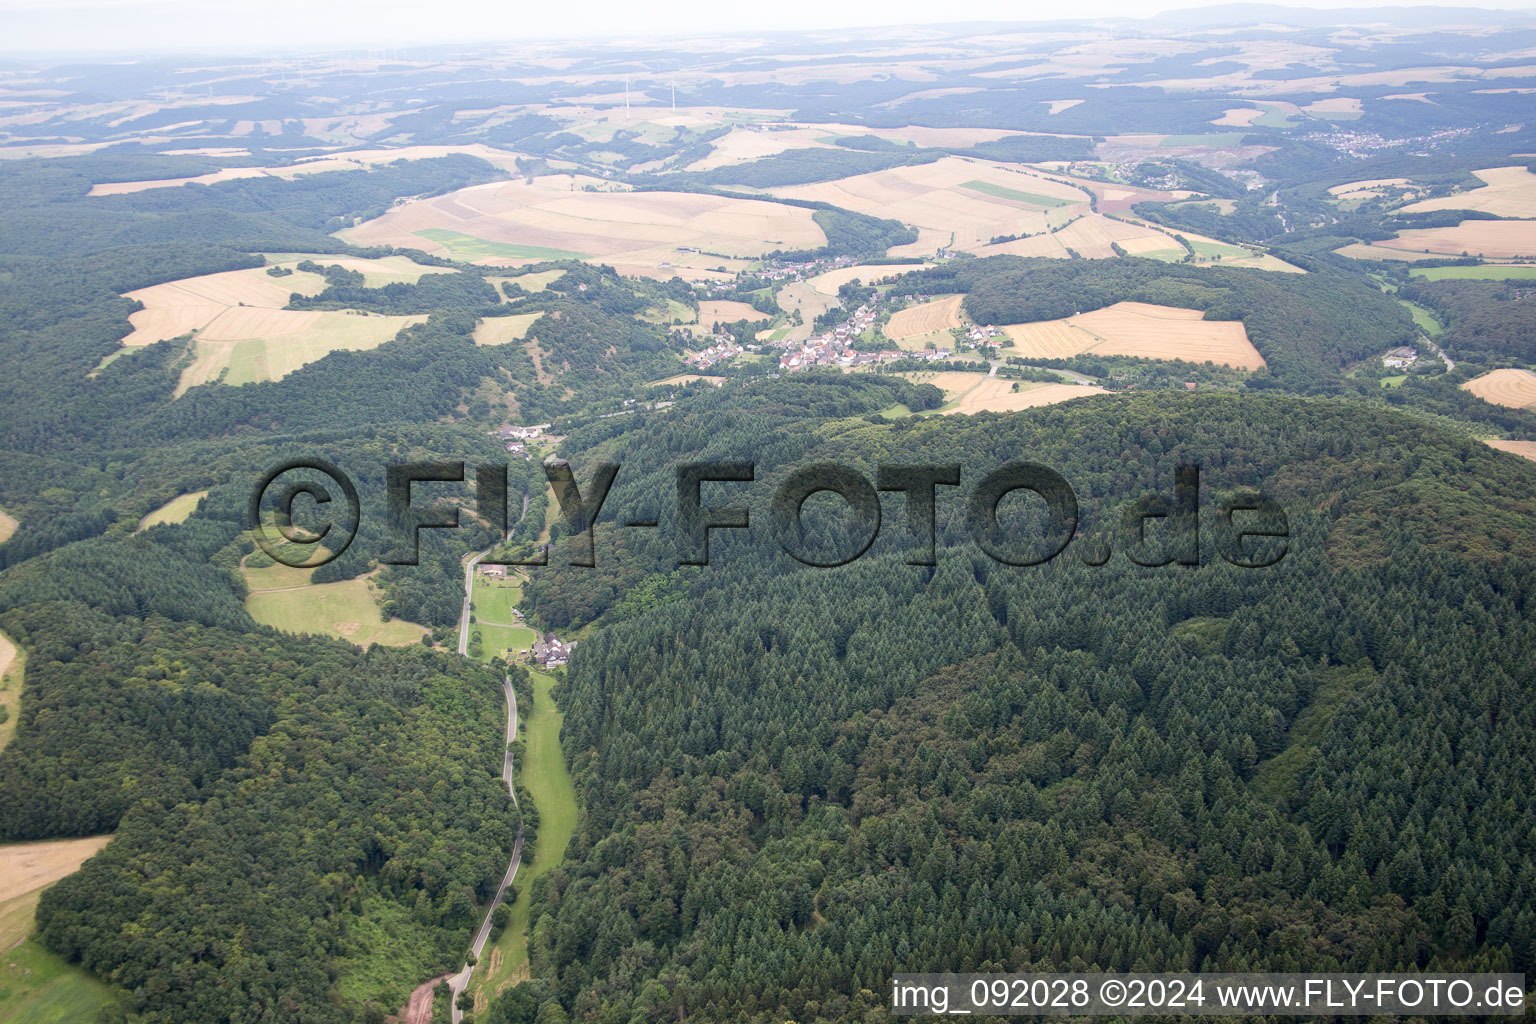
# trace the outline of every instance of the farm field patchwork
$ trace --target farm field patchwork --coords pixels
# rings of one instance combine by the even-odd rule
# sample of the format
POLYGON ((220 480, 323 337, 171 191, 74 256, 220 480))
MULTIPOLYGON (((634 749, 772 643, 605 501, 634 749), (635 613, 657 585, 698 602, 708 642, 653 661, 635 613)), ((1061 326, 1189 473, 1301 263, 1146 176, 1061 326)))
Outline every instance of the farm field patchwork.
POLYGON ((920 230, 918 245, 900 247, 902 255, 925 255, 950 244, 967 251, 987 245, 994 236, 1040 232, 1047 229, 1046 211, 1055 210, 1062 214, 1086 210, 1090 196, 1084 191, 1017 168, 949 156, 933 163, 906 166, 820 183, 771 189, 774 194, 789 198, 819 201, 875 216, 898 219, 920 230))
POLYGON ((1152 227, 1107 217, 1096 213, 1085 213, 1078 217, 1074 211, 1075 219, 1061 227, 1059 216, 1049 226, 1052 230, 1007 242, 981 245, 972 250, 981 256, 1007 254, 1027 257, 1070 258, 1072 252, 1089 259, 1108 259, 1116 256, 1114 245, 1118 245, 1130 255, 1143 255, 1158 251, 1176 251, 1180 260, 1186 253, 1170 235, 1152 227))
MULTIPOLYGON (((285 310, 292 294, 315 295, 326 287, 322 275, 301 271, 273 279, 262 267, 183 279, 125 293, 145 307, 128 318, 135 329, 122 341, 125 346, 141 346, 190 334, 194 336, 195 358, 182 372, 176 395, 196 385, 217 381, 234 385, 280 378, 332 351, 371 349, 395 337, 402 328, 426 319, 422 316, 378 316, 347 311, 285 310)), ((400 257, 375 259, 320 257, 316 259, 358 271, 374 285, 413 281, 442 268, 424 268, 400 257)), ((280 261, 287 266, 309 257, 295 256, 280 261)))
POLYGON ((342 311, 298 311, 246 308, 228 310, 198 333, 195 359, 184 369, 177 390, 178 395, 195 386, 216 381, 232 385, 278 379, 337 350, 370 350, 395 338, 406 327, 425 321, 426 316, 394 316, 361 314, 342 311))
POLYGON ((178 496, 147 515, 141 520, 137 529, 141 531, 160 524, 178 524, 184 522, 195 510, 200 500, 208 494, 207 489, 178 496))
POLYGON ((1353 244, 1338 251, 1358 258, 1407 259, 1470 255, 1493 259, 1530 259, 1536 256, 1536 219, 1512 220, 1465 220, 1456 226, 1402 232, 1395 238, 1364 245, 1353 244))
POLYGON ((451 251, 481 263, 506 266, 533 259, 583 255, 630 274, 671 277, 685 268, 692 276, 706 276, 775 249, 819 248, 827 243, 810 210, 768 202, 689 193, 610 191, 612 184, 599 179, 550 174, 530 181, 495 182, 401 204, 375 219, 338 233, 346 240, 360 245, 389 245, 451 251))
POLYGON ((1463 389, 1493 404, 1514 408, 1536 408, 1536 374, 1524 369, 1502 368, 1482 375, 1461 385, 1463 389))
POLYGON ((1064 319, 1004 326, 1012 345, 1004 352, 1029 358, 1063 358, 1087 352, 1153 359, 1181 360, 1198 363, 1212 362, 1252 371, 1266 364, 1249 340, 1240 321, 1207 321, 1199 311, 1137 302, 1122 302, 1064 319))

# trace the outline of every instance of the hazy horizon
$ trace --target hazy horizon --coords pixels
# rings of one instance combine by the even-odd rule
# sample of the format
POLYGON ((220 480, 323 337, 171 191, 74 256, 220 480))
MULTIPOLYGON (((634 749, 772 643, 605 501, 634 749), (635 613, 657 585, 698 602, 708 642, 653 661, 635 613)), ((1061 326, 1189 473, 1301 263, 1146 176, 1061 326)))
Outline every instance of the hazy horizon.
MULTIPOLYGON (((318 7, 298 0, 243 0, 213 8, 183 0, 66 0, 46 6, 0 0, 7 31, 0 52, 12 56, 145 56, 157 53, 203 52, 224 54, 289 53, 357 48, 403 50, 439 46, 508 45, 520 41, 660 39, 743 33, 885 30, 975 22, 1000 22, 1024 25, 1100 19, 1153 20, 1174 12, 1233 6, 1228 3, 1192 4, 1170 3, 1151 15, 1134 0, 1091 0, 1074 6, 1072 18, 1061 17, 1060 9, 1025 9, 1004 0, 975 0, 960 7, 899 0, 877 3, 863 0, 835 5, 792 0, 763 8, 732 7, 695 0, 665 6, 605 2, 585 9, 579 21, 554 8, 512 12, 487 0, 452 0, 432 5, 430 19, 422 25, 420 7, 409 0, 343 0, 318 7)), ((1272 4, 1299 10, 1423 7, 1451 7, 1536 15, 1528 0, 1354 0, 1340 3, 1272 4)))

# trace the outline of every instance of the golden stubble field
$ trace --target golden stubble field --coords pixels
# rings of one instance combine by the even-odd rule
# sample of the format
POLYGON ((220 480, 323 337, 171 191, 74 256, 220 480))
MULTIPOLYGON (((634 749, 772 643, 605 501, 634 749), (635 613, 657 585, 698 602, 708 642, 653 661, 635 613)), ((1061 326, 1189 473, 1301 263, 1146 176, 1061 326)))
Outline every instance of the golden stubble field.
POLYGON ((770 251, 824 247, 827 239, 809 210, 770 202, 675 192, 586 191, 587 187, 613 188, 601 179, 554 174, 529 181, 495 182, 399 205, 378 218, 338 233, 358 245, 394 245, 455 254, 481 264, 513 266, 551 257, 596 259, 626 274, 657 277, 719 277, 722 265, 729 272, 770 251))
POLYGON ((35 908, 43 890, 76 870, 89 858, 101 850, 111 840, 110 834, 93 837, 0 845, 0 949, 7 949, 26 938, 33 928, 35 908))
POLYGON ((884 328, 884 334, 889 338, 898 342, 915 337, 944 331, 961 326, 960 309, 963 295, 953 295, 906 308, 893 314, 884 328))
POLYGON ((1495 439, 1490 439, 1485 442, 1492 447, 1536 462, 1536 442, 1495 439))
POLYGON ((1012 345, 1004 352, 1028 358, 1064 358, 1084 353, 1196 362, 1211 362, 1251 371, 1265 366, 1265 361, 1249 340, 1240 321, 1206 321, 1200 311, 1136 302, 1122 302, 1097 310, 1058 320, 1004 326, 1012 345))
MULTIPOLYGON (((1484 182, 1484 186, 1462 193, 1418 202, 1403 208, 1404 212, 1422 212, 1448 209, 1481 211, 1503 217, 1518 218, 1536 218, 1536 177, 1525 166, 1509 166, 1477 170, 1472 173, 1484 182)), ((1536 249, 1536 238, 1532 238, 1531 245, 1536 249)))
POLYGON ((969 158, 947 157, 932 163, 896 168, 820 183, 770 189, 781 197, 819 201, 879 217, 898 219, 920 230, 918 244, 891 249, 891 255, 924 255, 948 244, 967 251, 986 245, 994 236, 1047 230, 1049 220, 1058 225, 1073 213, 1086 211, 1090 197, 1085 191, 1012 167, 969 158))
POLYGON ((983 412, 1008 412, 1054 404, 1092 395, 1108 393, 1097 385, 1081 385, 1062 383, 1017 382, 979 372, 959 371, 943 371, 935 373, 909 373, 901 375, 917 382, 932 384, 944 392, 946 405, 939 411, 944 414, 973 414, 983 412))
POLYGON ((402 159, 410 160, 427 159, 456 154, 472 155, 502 167, 515 170, 516 154, 481 144, 458 146, 412 146, 393 149, 353 150, 341 154, 313 157, 290 164, 256 167, 229 168, 197 176, 123 182, 100 183, 93 186, 88 196, 116 195, 161 188, 179 187, 188 184, 211 185, 244 178, 271 177, 288 180, 307 175, 336 171, 364 169, 402 159))
MULTIPOLYGON (((394 338, 403 328, 426 319, 421 316, 384 316, 345 311, 284 310, 292 294, 315 295, 326 287, 323 276, 302 270, 274 279, 261 267, 178 280, 126 293, 145 307, 129 316, 133 331, 123 339, 124 346, 137 347, 192 334, 195 348, 193 362, 183 370, 176 393, 211 381, 239 384, 278 379, 332 351, 370 349, 394 338)), ((324 256, 284 255, 273 263, 290 267, 310 257, 323 265, 336 264, 363 274, 365 286, 376 287, 395 282, 414 282, 429 273, 451 272, 444 269, 419 266, 402 257, 371 259, 324 256)))
POLYGON ((1356 243, 1338 251, 1357 257, 1387 259, 1420 259, 1435 256, 1460 256, 1464 254, 1492 259, 1515 259, 1536 258, 1536 219, 1507 219, 1503 220, 1466 220, 1453 227, 1433 228, 1400 233, 1396 238, 1364 245, 1356 243))
POLYGON ((1504 368, 1495 370, 1462 384, 1461 388, 1491 403, 1512 408, 1536 408, 1536 375, 1524 369, 1504 368))

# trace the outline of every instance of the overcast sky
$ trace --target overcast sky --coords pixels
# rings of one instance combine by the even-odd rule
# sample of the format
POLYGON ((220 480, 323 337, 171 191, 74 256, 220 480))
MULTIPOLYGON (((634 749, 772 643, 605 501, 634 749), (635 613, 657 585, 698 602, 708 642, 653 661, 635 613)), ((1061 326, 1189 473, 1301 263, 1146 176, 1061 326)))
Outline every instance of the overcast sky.
MULTIPOLYGON (((621 0, 531 3, 521 0, 0 0, 0 51, 128 53, 163 50, 258 51, 506 41, 624 35, 668 36, 712 32, 815 29, 983 20, 1019 21, 1102 16, 1145 17, 1152 11, 1206 6, 1177 0, 1078 0, 1069 4, 1024 0, 965 0, 936 3, 930 0, 621 0)), ((1532 0, 1423 0, 1439 6, 1532 9, 1532 0)), ((1416 0, 1350 0, 1294 4, 1311 7, 1362 7, 1413 4, 1416 0)))

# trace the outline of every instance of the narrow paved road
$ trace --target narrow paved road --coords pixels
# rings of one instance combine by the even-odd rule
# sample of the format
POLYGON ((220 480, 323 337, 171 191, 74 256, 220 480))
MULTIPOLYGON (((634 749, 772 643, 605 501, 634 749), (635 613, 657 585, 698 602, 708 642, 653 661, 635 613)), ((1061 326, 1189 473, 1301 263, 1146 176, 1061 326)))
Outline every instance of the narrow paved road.
POLYGON ((465 563, 465 577, 464 581, 465 593, 461 613, 457 653, 466 657, 470 633, 470 624, 473 582, 476 565, 494 549, 489 549, 475 554, 465 563))
MULTIPOLYGON (((496 906, 500 904, 505 891, 512 885, 519 867, 524 835, 520 824, 515 840, 510 862, 471 945, 471 960, 478 962, 489 936, 492 926, 492 915, 496 906)), ((467 961, 458 973, 448 978, 452 1003, 451 1018, 453 1024, 459 1024, 464 1013, 458 1006, 458 996, 466 987, 471 978, 473 970, 472 963, 467 961)), ((504 679, 504 694, 507 704, 506 742, 509 748, 516 736, 517 724, 517 705, 514 691, 509 676, 504 679)), ((514 774, 515 767, 511 750, 507 749, 504 754, 502 777, 516 806, 517 801, 514 774)))

